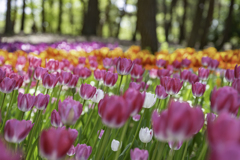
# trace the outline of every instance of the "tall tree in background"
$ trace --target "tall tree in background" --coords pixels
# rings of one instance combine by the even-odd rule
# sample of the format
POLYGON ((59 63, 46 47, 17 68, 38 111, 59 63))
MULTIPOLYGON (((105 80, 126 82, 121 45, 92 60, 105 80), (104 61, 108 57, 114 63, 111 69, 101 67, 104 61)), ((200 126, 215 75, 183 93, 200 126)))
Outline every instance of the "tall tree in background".
POLYGON ((17 0, 15 0, 14 3, 14 10, 13 15, 12 26, 12 30, 14 33, 15 22, 16 24, 17 12, 17 0))
POLYGON ((126 12, 126 8, 128 1, 129 0, 125 0, 124 6, 122 10, 120 10, 119 22, 117 24, 117 31, 115 37, 118 38, 120 32, 121 24, 123 17, 124 16, 126 12))
POLYGON ((158 43, 156 29, 156 0, 138 0, 137 6, 138 8, 137 14, 138 22, 138 28, 141 35, 141 45, 142 49, 145 49, 150 48, 150 49, 152 52, 153 53, 157 51, 158 49, 158 43))
POLYGON ((60 33, 61 33, 62 29, 61 27, 62 23, 62 19, 63 7, 63 0, 59 0, 59 10, 58 21, 58 25, 57 32, 60 33))
POLYGON ((171 31, 172 23, 173 11, 176 5, 177 1, 178 0, 172 0, 169 13, 170 15, 170 19, 166 22, 165 29, 165 34, 166 40, 168 43, 168 37, 170 29, 171 31))
POLYGON ((185 36, 186 32, 185 34, 186 28, 185 29, 186 25, 185 27, 186 21, 186 20, 188 5, 188 1, 187 0, 183 0, 184 14, 183 12, 182 21, 180 24, 180 28, 179 39, 179 43, 181 43, 185 38, 185 36))
POLYGON ((69 16, 72 32, 73 34, 74 32, 74 20, 73 11, 73 7, 74 1, 72 0, 70 0, 71 7, 69 7, 69 14, 70 18, 69 16))
POLYGON ((89 0, 88 3, 88 8, 84 16, 84 20, 83 24, 82 35, 90 36, 91 35, 97 35, 97 30, 99 22, 99 16, 100 12, 98 6, 98 2, 99 4, 98 0, 89 0))
POLYGON ((201 24, 203 12, 205 0, 198 0, 197 6, 194 19, 193 20, 193 24, 189 39, 188 38, 187 47, 194 47, 197 41, 197 40, 199 33, 199 29, 201 24))
POLYGON ((21 21, 21 26, 20 31, 24 31, 25 17, 25 12, 26 4, 26 0, 23 0, 22 14, 21 21))
POLYGON ((229 41, 230 37, 230 31, 232 20, 233 9, 234 3, 235 0, 231 0, 229 10, 228 15, 225 21, 225 28, 223 34, 223 38, 221 42, 217 47, 218 50, 222 49, 223 46, 225 42, 229 41))
POLYGON ((42 23, 41 21, 42 27, 42 32, 45 33, 46 31, 45 18, 45 0, 42 0, 42 13, 41 11, 42 19, 42 23))
POLYGON ((31 7, 31 13, 33 22, 32 27, 32 32, 35 33, 37 32, 37 28, 35 20, 34 9, 34 7, 33 0, 31 0, 31 5, 30 3, 31 7))
POLYGON ((202 37, 201 35, 200 49, 203 49, 204 47, 207 43, 207 38, 209 31, 209 27, 211 26, 213 18, 214 8, 214 2, 215 2, 214 0, 210 0, 209 3, 209 5, 207 17, 205 21, 205 26, 204 26, 202 34, 201 33, 202 37))
POLYGON ((12 34, 13 32, 12 28, 11 15, 11 0, 7 0, 7 9, 5 23, 6 21, 5 26, 5 34, 12 34))

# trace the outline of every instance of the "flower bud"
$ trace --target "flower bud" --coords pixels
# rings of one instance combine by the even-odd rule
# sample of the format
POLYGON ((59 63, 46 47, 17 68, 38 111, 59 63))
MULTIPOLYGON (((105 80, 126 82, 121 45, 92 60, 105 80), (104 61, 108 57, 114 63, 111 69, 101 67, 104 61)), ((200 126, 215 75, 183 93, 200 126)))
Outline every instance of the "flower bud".
POLYGON ((156 99, 157 99, 156 95, 148 92, 146 92, 145 98, 143 106, 143 108, 150 108, 156 103, 156 99))
POLYGON ((46 108, 48 105, 50 98, 51 97, 47 94, 45 95, 41 93, 40 93, 36 96, 35 101, 35 106, 38 110, 42 110, 46 109, 46 108))
POLYGON ((153 133, 152 129, 150 129, 146 127, 147 128, 141 128, 139 134, 139 138, 141 141, 141 142, 145 143, 149 143, 152 139, 153 133))
MULTIPOLYGON (((101 130, 98 138, 101 139, 104 133, 104 130, 102 128, 101 130)), ((99 134, 99 131, 98 132, 99 134)))
POLYGON ((139 58, 137 58, 133 60, 133 63, 136 64, 142 65, 142 60, 139 58))
POLYGON ((112 151, 116 152, 117 150, 118 152, 119 147, 120 149, 122 144, 120 144, 120 142, 114 139, 113 139, 111 143, 111 147, 112 151))
POLYGON ((61 118, 58 112, 54 109, 51 114, 51 125, 57 128, 62 126, 62 123, 61 118))
POLYGON ((18 99, 18 109, 24 112, 30 111, 33 107, 35 103, 35 96, 31 96, 30 94, 25 94, 19 93, 18 97, 17 101, 18 99))
POLYGON ((183 143, 183 141, 178 141, 180 142, 168 142, 170 148, 174 150, 179 150, 181 147, 183 143))
POLYGON ((131 118, 135 121, 139 121, 141 117, 141 115, 137 114, 131 118))
POLYGON ((156 69, 151 69, 149 72, 149 77, 153 79, 157 78, 157 76, 158 70, 156 69))

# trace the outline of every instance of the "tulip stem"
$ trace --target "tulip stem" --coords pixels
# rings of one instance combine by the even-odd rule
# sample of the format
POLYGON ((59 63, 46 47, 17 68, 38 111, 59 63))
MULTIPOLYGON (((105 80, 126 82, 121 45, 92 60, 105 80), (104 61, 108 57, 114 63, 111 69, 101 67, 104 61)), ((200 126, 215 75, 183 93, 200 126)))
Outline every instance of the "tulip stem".
POLYGON ((7 120, 8 114, 9 114, 9 110, 11 110, 13 102, 14 96, 14 94, 15 90, 13 90, 11 95, 11 99, 9 105, 7 109, 7 112, 5 116, 4 120, 2 124, 1 132, 3 132, 4 127, 7 120))
POLYGON ((6 97, 6 93, 4 93, 2 101, 0 108, 1 111, 3 108, 4 102, 6 97))
POLYGON ((202 156, 204 156, 204 155, 206 151, 208 146, 206 140, 203 146, 199 156, 197 160, 201 160, 202 156))
POLYGON ((39 80, 37 80, 37 85, 36 83, 34 94, 33 95, 35 96, 39 83, 39 80))
POLYGON ((94 106, 93 109, 92 109, 87 121, 87 122, 84 127, 82 134, 84 134, 86 130, 92 116, 94 111, 95 104, 94 102, 94 106))
POLYGON ((174 153, 175 151, 171 149, 169 152, 169 154, 167 160, 172 160, 174 156, 174 153))
POLYGON ((185 147, 183 155, 182 160, 184 160, 187 150, 189 141, 187 141, 185 145, 185 147))
POLYGON ((33 70, 30 78, 30 82, 29 82, 27 87, 25 91, 25 94, 28 93, 31 85, 34 73, 34 70, 33 70))
POLYGON ((160 112, 161 108, 161 99, 159 99, 158 105, 157 109, 158 108, 160 112))
MULTIPOLYGON (((99 116, 97 116, 97 119, 96 119, 92 130, 87 140, 86 144, 88 144, 89 141, 91 137, 96 126, 99 118, 99 116)), ((100 131, 99 134, 101 131, 100 129, 100 131)), ((98 137, 97 136, 97 138, 98 138, 98 137)))
POLYGON ((160 142, 158 140, 156 146, 154 150, 153 157, 150 159, 155 159, 157 153, 158 147, 160 142))
POLYGON ((56 104, 55 108, 58 112, 58 104, 60 96, 60 94, 62 90, 62 86, 61 84, 60 89, 58 95, 56 104))
MULTIPOLYGON (((22 111, 21 120, 23 120, 25 114, 26 113, 22 111)), ((31 114, 30 112, 30 116, 31 118, 31 114)))
POLYGON ((198 101, 199 97, 195 97, 195 101, 194 104, 195 106, 198 105, 198 101))
POLYGON ((162 154, 164 149, 165 143, 161 142, 163 143, 160 143, 160 151, 159 151, 156 159, 157 159, 161 160, 162 158, 162 154))
POLYGON ((120 94, 121 91, 120 90, 123 77, 123 75, 120 75, 120 81, 117 94, 121 95, 120 94))

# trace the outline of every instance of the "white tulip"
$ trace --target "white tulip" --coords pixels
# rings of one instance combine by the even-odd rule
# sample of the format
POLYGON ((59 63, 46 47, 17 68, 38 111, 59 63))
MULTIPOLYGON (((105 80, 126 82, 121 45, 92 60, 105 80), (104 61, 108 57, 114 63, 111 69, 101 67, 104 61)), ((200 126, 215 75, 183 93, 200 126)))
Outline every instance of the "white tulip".
POLYGON ((157 99, 156 95, 151 93, 146 92, 145 95, 146 93, 144 102, 143 107, 144 108, 150 108, 156 103, 156 99, 157 99))
POLYGON ((121 148, 120 144, 120 142, 114 139, 113 139, 111 143, 111 149, 116 152, 119 148, 121 148), (119 147, 119 146, 120 146, 120 147, 119 147))
POLYGON ((153 134, 153 130, 148 128, 148 127, 144 128, 141 128, 140 132, 139 133, 139 139, 142 140, 140 141, 144 143, 148 143, 152 140, 153 134))
POLYGON ((96 103, 99 103, 100 100, 104 98, 104 93, 101 89, 97 89, 96 93, 95 94, 91 100, 96 103))

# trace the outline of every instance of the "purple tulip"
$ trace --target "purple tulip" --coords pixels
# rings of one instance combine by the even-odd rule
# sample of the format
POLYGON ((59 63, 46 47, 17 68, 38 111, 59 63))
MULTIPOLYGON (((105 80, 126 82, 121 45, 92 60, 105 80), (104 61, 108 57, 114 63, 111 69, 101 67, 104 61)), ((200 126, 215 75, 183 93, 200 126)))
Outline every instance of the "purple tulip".
POLYGON ((208 66, 210 61, 211 61, 211 58, 207 57, 202 57, 201 62, 203 66, 208 66))
POLYGON ((113 64, 113 60, 110 58, 107 58, 103 59, 103 66, 107 69, 109 69, 113 64))
POLYGON ((23 120, 21 121, 15 119, 11 119, 6 122, 4 129, 4 137, 6 141, 13 143, 19 143, 23 141, 27 136, 31 130, 34 124, 30 121, 23 120))
POLYGON ((80 94, 81 98, 84 98, 82 99, 87 100, 92 99, 96 92, 96 87, 91 86, 90 84, 82 84, 80 88, 80 94))
POLYGON ((165 66, 166 64, 166 60, 160 59, 156 61, 156 64, 158 68, 161 68, 165 66))
POLYGON ((0 68, 0 82, 5 78, 6 74, 6 72, 0 68))
POLYGON ((232 84, 232 86, 237 92, 238 90, 239 95, 240 93, 240 79, 235 79, 232 84))
POLYGON ((73 70, 73 74, 77 75, 78 77, 79 75, 79 78, 85 79, 91 76, 91 70, 85 67, 79 68, 80 67, 75 67, 73 70))
POLYGON ((64 102, 59 101, 58 107, 58 111, 60 116, 63 123, 63 124, 70 125, 74 125, 79 118, 82 112, 82 107, 83 107, 81 103, 80 105, 80 102, 72 100, 71 98, 68 98, 63 101, 64 102))
POLYGON ((172 64, 174 68, 176 70, 177 70, 181 68, 181 62, 177 60, 175 60, 175 62, 174 60, 172 64))
POLYGON ((50 71, 50 72, 57 71, 59 68, 59 61, 52 59, 51 59, 47 62, 46 63, 46 69, 50 71))
POLYGON ((16 84, 16 80, 8 77, 5 77, 0 83, 0 91, 4 93, 11 93, 15 88, 16 84))
POLYGON ((116 83, 118 79, 118 74, 117 73, 113 73, 109 71, 107 72, 106 73, 104 77, 104 85, 110 87, 114 86, 116 83))
POLYGON ((207 80, 210 73, 210 70, 208 69, 202 68, 202 67, 198 69, 198 76, 200 80, 207 80))
POLYGON ((106 72, 107 71, 103 70, 96 69, 94 72, 94 78, 98 81, 103 81, 104 77, 106 73, 106 72))
POLYGON ((71 79, 67 85, 69 88, 75 88, 78 82, 79 78, 78 76, 74 75, 73 74, 71 79))
POLYGON ((139 148, 135 148, 133 151, 131 148, 130 154, 131 160, 148 160, 149 154, 147 150, 140 150, 139 148))
POLYGON ((240 66, 238 66, 237 63, 234 69, 234 74, 235 78, 240 78, 240 66))
POLYGON ((21 89, 21 87, 23 83, 23 77, 19 75, 16 73, 12 73, 8 76, 10 77, 8 78, 15 79, 16 83, 14 90, 18 90, 20 87, 21 89))
POLYGON ((169 70, 167 69, 161 69, 157 71, 157 75, 159 79, 163 76, 165 76, 169 77, 171 74, 169 70))
POLYGON ((227 69, 225 73, 225 79, 229 82, 233 82, 234 80, 234 70, 227 69))
POLYGON ((143 75, 145 71, 145 70, 141 65, 135 64, 134 63, 133 68, 131 72, 131 76, 136 79, 137 79, 143 76, 143 75))
POLYGON ((33 107, 35 103, 35 96, 31 96, 30 94, 25 94, 19 93, 18 98, 18 105, 17 105, 19 110, 23 111, 24 112, 30 111, 33 107))
POLYGON ((133 63, 130 59, 124 58, 118 58, 118 60, 116 64, 116 67, 118 74, 122 75, 126 75, 130 74, 133 68, 133 63))
POLYGON ((91 154, 92 152, 92 147, 90 146, 85 145, 87 144, 77 144, 77 146, 75 148, 75 159, 78 160, 87 160, 91 154))
POLYGON ((199 82, 199 80, 198 76, 192 73, 189 75, 189 81, 188 79, 189 83, 193 84, 197 82, 199 82))
POLYGON ((157 98, 161 99, 165 99, 169 96, 168 95, 165 90, 163 86, 159 85, 158 84, 155 90, 155 94, 157 95, 157 98))
POLYGON ((32 56, 30 57, 29 58, 29 65, 30 69, 36 69, 36 68, 41 66, 42 60, 41 58, 37 58, 37 57, 32 56))
POLYGON ((191 63, 191 60, 190 60, 186 58, 184 59, 183 59, 181 63, 182 67, 189 67, 191 63))
POLYGON ((57 128, 62 126, 62 123, 61 118, 58 112, 54 109, 51 114, 51 125, 57 128))
POLYGON ((72 79, 72 74, 70 72, 62 71, 61 72, 59 78, 59 84, 63 85, 67 85, 72 79))
POLYGON ((190 77, 191 73, 189 70, 183 70, 180 74, 180 79, 185 82, 187 82, 189 79, 189 75, 190 77))
POLYGON ((69 150, 68 150, 67 154, 68 156, 72 156, 75 155, 75 148, 73 144, 69 150))
POLYGON ((3 143, 1 139, 0 140, 0 152, 1 150, 0 159, 3 160, 21 160, 21 154, 19 153, 13 153, 12 151, 8 150, 8 149, 7 145, 3 143))
POLYGON ((54 88, 58 82, 59 81, 59 77, 57 75, 45 73, 42 78, 42 83, 45 88, 50 89, 54 88))
POLYGON ((42 110, 46 109, 46 108, 48 105, 50 98, 51 97, 47 94, 45 95, 41 93, 40 93, 36 96, 35 101, 35 106, 38 110, 42 110))
POLYGON ((219 62, 218 60, 212 59, 209 61, 208 68, 211 70, 216 70, 218 68, 219 62))
POLYGON ((168 142, 170 148, 174 150, 179 150, 181 147, 183 143, 183 141, 178 141, 180 142, 168 142))
POLYGON ((79 57, 79 59, 78 63, 82 66, 84 66, 86 61, 86 57, 79 57))
POLYGON ((34 72, 34 78, 38 80, 42 80, 43 75, 46 73, 47 73, 47 69, 41 67, 37 67, 34 72))
MULTIPOLYGON (((161 82, 161 85, 162 83, 165 89, 166 93, 170 95, 174 95, 178 93, 181 89, 183 84, 183 82, 180 82, 180 79, 173 78, 170 78, 163 80, 163 83, 161 82)), ((161 80, 163 79, 165 78, 162 78, 161 80)))
POLYGON ((197 82, 193 84, 192 85, 192 92, 194 96, 199 97, 203 96, 204 93, 206 89, 206 85, 198 82, 197 82))
POLYGON ((132 88, 136 90, 140 91, 142 86, 141 85, 141 84, 134 82, 130 82, 129 87, 130 88, 132 88))

